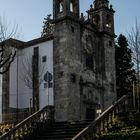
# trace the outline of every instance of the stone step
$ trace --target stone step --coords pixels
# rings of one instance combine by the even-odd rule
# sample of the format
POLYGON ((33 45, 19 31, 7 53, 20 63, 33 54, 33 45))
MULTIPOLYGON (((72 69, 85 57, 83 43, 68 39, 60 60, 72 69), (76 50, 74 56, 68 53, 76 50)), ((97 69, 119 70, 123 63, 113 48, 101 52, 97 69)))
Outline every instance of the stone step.
POLYGON ((76 135, 74 134, 67 134, 63 135, 59 134, 61 135, 57 135, 43 136, 39 136, 36 138, 40 139, 44 138, 42 139, 53 139, 56 138, 54 139, 58 138, 58 139, 62 138, 60 139, 65 138, 72 138, 76 135))
POLYGON ((71 138, 59 138, 61 139, 57 138, 42 138, 38 139, 35 140, 71 140, 71 138))
POLYGON ((52 136, 57 135, 57 136, 61 135, 65 135, 69 134, 67 135, 72 134, 76 134, 80 131, 58 131, 60 132, 56 132, 46 133, 41 133, 41 136, 52 136))
POLYGON ((80 126, 84 125, 88 125, 92 122, 85 122, 79 123, 80 122, 76 123, 55 123, 51 126, 54 127, 59 127, 72 126, 78 126, 76 125, 80 126))
POLYGON ((67 122, 54 122, 50 127, 45 129, 40 132, 40 134, 33 140, 70 140, 83 129, 88 126, 91 122, 91 120, 89 121, 83 121, 67 122))
POLYGON ((59 129, 54 129, 44 130, 40 133, 47 133, 45 134, 51 133, 49 134, 56 133, 61 133, 73 131, 80 131, 84 128, 86 127, 76 127, 74 128, 70 129, 72 128, 59 129))
MULTIPOLYGON (((70 130, 78 128, 84 128, 89 125, 78 125, 76 126, 68 126, 60 127, 62 126, 58 127, 60 126, 54 127, 50 127, 49 130, 53 130, 54 131, 59 129, 60 130, 70 130)), ((47 131, 47 130, 46 129, 46 131, 47 131)))

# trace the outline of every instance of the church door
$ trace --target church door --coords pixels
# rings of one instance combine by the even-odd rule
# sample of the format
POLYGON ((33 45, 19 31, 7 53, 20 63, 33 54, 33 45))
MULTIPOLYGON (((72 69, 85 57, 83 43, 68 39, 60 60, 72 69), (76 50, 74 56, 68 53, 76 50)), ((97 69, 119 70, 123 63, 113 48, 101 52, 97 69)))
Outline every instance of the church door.
POLYGON ((95 109, 93 109, 87 108, 86 111, 86 119, 89 120, 94 120, 95 118, 95 109))

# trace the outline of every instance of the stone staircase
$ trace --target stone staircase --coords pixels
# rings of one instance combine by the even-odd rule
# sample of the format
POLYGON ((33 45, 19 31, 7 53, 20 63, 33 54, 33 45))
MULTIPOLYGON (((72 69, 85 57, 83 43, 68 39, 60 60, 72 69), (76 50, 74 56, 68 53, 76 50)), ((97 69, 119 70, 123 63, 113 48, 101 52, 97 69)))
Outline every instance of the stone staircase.
POLYGON ((31 138, 34 140, 70 140, 82 130, 86 127, 91 123, 91 121, 85 120, 86 121, 82 121, 66 122, 54 122, 54 123, 49 126, 51 127, 45 128, 41 131, 41 132, 36 135, 35 135, 31 138))
MULTIPOLYGON (((48 106, 30 116, 17 125, 7 133, 4 135, 0 137, 0 140, 129 140, 127 139, 116 139, 117 134, 113 136, 112 134, 119 130, 125 131, 128 130, 131 132, 136 129, 137 129, 137 131, 139 126, 131 126, 131 124, 140 124, 139 121, 140 115, 136 112, 132 112, 133 109, 131 97, 132 96, 126 95, 114 103, 107 109, 98 117, 93 121, 86 121, 64 122, 55 122, 54 119, 54 107, 48 106)), ((129 139, 132 140, 134 139, 129 139)))

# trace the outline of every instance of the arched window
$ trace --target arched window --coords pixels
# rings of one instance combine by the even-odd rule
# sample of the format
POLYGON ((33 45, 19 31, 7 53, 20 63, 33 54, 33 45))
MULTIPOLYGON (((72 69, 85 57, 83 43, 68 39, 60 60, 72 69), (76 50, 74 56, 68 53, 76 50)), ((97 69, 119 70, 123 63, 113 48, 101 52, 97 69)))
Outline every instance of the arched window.
POLYGON ((74 6, 72 0, 70 3, 70 11, 73 12, 74 12, 74 6))
POLYGON ((91 90, 89 90, 88 95, 88 100, 92 101, 93 99, 93 94, 91 90))
POLYGON ((85 61, 86 59, 85 64, 87 65, 84 65, 88 68, 93 69, 94 68, 93 55, 93 45, 92 38, 89 34, 86 38, 86 42, 85 49, 86 50, 85 57, 85 61))
POLYGON ((97 25, 97 27, 100 23, 100 16, 98 14, 94 16, 93 19, 93 23, 97 25))
POLYGON ((59 13, 63 12, 64 8, 63 2, 64 1, 60 0, 58 6, 59 4, 59 13))
POLYGON ((107 15, 106 18, 106 26, 107 28, 111 28, 111 19, 109 15, 107 15))
POLYGON ((93 58, 92 54, 86 54, 86 67, 90 69, 93 69, 94 65, 93 62, 93 58))
POLYGON ((109 46, 112 47, 112 41, 109 41, 109 46))

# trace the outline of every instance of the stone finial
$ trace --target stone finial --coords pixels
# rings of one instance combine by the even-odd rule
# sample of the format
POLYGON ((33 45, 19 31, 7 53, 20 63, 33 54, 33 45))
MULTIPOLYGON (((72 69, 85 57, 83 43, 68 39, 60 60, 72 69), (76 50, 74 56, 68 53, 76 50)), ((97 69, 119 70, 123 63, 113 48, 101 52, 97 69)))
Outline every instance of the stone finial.
POLYGON ((81 21, 82 21, 86 20, 84 19, 84 15, 85 14, 81 13, 81 19, 80 17, 81 21))
POLYGON ((91 3, 90 8, 91 9, 93 9, 93 5, 91 3))
POLYGON ((113 6, 111 5, 110 4, 110 9, 113 10, 113 6))
POLYGON ((46 20, 49 21, 51 20, 51 16, 53 15, 50 14, 48 15, 47 16, 46 20))

